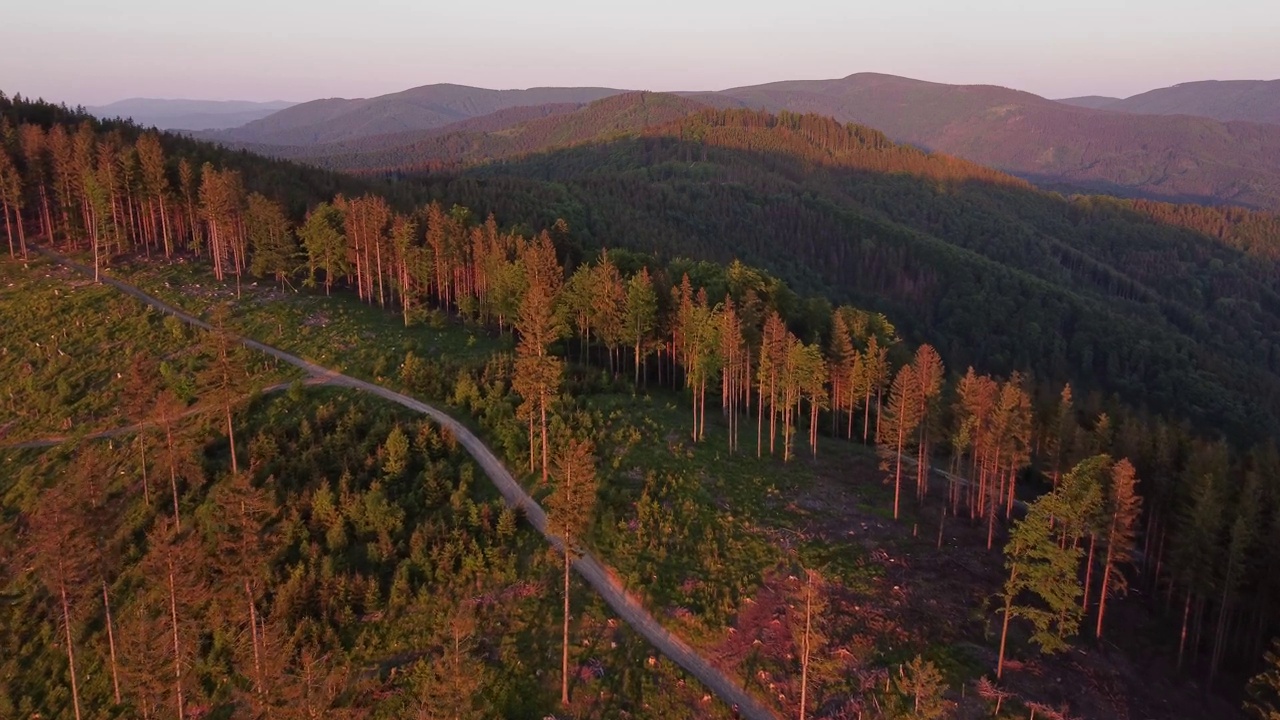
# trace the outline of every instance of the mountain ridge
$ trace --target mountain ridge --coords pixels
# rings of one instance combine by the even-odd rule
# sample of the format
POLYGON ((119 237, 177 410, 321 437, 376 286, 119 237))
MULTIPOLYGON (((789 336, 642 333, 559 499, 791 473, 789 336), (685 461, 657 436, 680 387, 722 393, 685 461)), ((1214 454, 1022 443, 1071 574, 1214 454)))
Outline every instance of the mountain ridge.
POLYGON ((100 118, 128 117, 145 126, 154 126, 160 129, 197 131, 236 127, 263 118, 297 104, 293 102, 279 100, 263 102, 234 100, 169 99, 161 98, 133 97, 113 102, 105 105, 87 107, 87 111, 100 118))
POLYGON ((550 87, 519 90, 494 90, 443 83, 423 86, 371 98, 328 98, 300 104, 234 129, 200 135, 204 139, 237 141, 281 145, 319 144, 412 130, 429 130, 473 117, 486 115, 513 107, 561 103, 585 103, 622 92, 612 88, 566 88, 550 87))

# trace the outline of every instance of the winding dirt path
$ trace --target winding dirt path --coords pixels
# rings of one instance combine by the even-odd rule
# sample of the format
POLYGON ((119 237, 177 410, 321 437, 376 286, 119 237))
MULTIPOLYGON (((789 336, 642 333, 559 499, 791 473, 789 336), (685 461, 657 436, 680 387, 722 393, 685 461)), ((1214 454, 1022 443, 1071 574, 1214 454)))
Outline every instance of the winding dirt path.
MULTIPOLYGON (((670 633, 633 597, 629 595, 611 570, 584 550, 573 564, 574 569, 593 587, 616 613, 659 651, 696 678, 725 703, 736 708, 742 717, 751 720, 778 720, 778 716, 752 697, 735 681, 717 668, 679 637, 670 633)), ((442 426, 449 429, 497 487, 509 505, 522 511, 530 523, 558 551, 563 552, 561 539, 548 531, 546 513, 522 487, 493 452, 469 429, 441 410, 393 390, 334 371, 250 338, 236 337, 242 344, 295 366, 327 384, 360 390, 426 415, 442 426)), ((110 285, 144 303, 197 327, 210 330, 210 324, 145 293, 136 287, 104 275, 100 282, 110 285)), ((38 252, 63 265, 92 278, 92 270, 44 248, 35 248, 38 252)))

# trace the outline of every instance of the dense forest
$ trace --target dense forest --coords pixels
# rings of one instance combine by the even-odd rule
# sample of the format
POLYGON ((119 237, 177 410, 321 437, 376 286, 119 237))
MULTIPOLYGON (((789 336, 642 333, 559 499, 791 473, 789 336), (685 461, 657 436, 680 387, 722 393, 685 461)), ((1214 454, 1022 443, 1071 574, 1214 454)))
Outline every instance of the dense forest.
MULTIPOLYGON (((388 198, 376 187, 313 170, 272 187, 292 167, 122 126, 97 123, 53 107, 4 101, 0 188, 11 257, 43 242, 90 259, 96 276, 126 258, 197 258, 238 295, 252 283, 349 293, 409 326, 454 317, 514 345, 477 368, 441 368, 410 354, 398 374, 407 388, 449 397, 475 415, 531 481, 547 488, 558 535, 593 541, 633 571, 650 561, 592 522, 593 494, 571 480, 593 475, 592 447, 607 458, 611 442, 578 400, 595 384, 675 391, 685 405, 680 433, 692 448, 715 441, 748 463, 795 463, 850 444, 874 445, 891 495, 890 513, 931 502, 979 530, 988 550, 1003 544, 1006 573, 996 612, 997 679, 1004 674, 1010 626, 1046 653, 1067 648, 1077 634, 1103 639, 1109 604, 1132 588, 1163 613, 1179 666, 1212 682, 1224 671, 1252 674, 1276 629, 1280 458, 1270 442, 1273 357, 1229 356, 1244 345, 1241 326, 1200 327, 1233 307, 1261 338, 1272 331, 1264 215, 1044 196, 997 175, 975 179, 965 164, 886 143, 882 135, 803 116, 708 113, 623 143, 563 152, 481 171, 480 178, 427 182, 428 193, 476 193, 474 211, 405 202, 421 183, 388 198), (703 245, 672 245, 679 220, 645 224, 702 198, 751 234, 719 234, 704 226, 703 245), (498 178, 552 171, 583 180, 559 186, 577 204, 520 206, 539 198, 540 185, 498 178), (1210 304, 1182 289, 1175 303, 1173 279, 1206 264, 1225 278, 1210 304), (794 289, 771 273, 728 258, 717 238, 737 238, 738 256, 798 278, 827 269, 794 289), (787 224, 810 244, 764 247, 762 232, 787 224), (860 211, 790 216, 786 208, 830 208, 834 197, 860 211), (611 234, 606 217, 626 203, 634 227, 611 234), (1147 275, 1105 271, 1146 251, 1147 275), (823 248, 839 228, 860 227, 859 241, 823 248), (1016 300, 1031 309, 1024 325, 997 309, 1016 300), (845 306, 801 294, 823 290, 874 309, 845 306), (1035 232, 1054 210, 1061 237, 1035 232), (1064 377, 1116 393, 1075 393, 1064 377), (1231 442, 1203 430, 1220 422, 1231 442)), ((355 671, 317 659, 326 643, 352 650, 364 641, 340 636, 432 567, 513 581, 522 562, 508 555, 515 519, 497 505, 469 505, 465 488, 473 481, 446 438, 427 425, 326 405, 311 416, 272 403, 255 411, 271 414, 239 452, 233 414, 244 411, 232 390, 252 386, 225 333, 213 332, 191 368, 217 416, 202 471, 195 447, 175 448, 164 419, 176 415, 176 399, 136 400, 161 427, 154 440, 138 434, 139 459, 77 453, 32 464, 6 519, 30 539, 28 565, 43 574, 18 587, 18 603, 53 610, 67 663, 29 681, 67 674, 72 706, 79 707, 73 631, 107 643, 93 691, 145 713, 182 716, 192 696, 227 707, 301 706, 289 690, 268 690, 264 666, 287 667, 309 699, 352 707, 355 671), (315 468, 348 468, 352 475, 309 488, 311 510, 223 532, 216 523, 253 520, 246 497, 312 482, 315 468), (140 582, 156 601, 127 607, 138 616, 131 639, 164 635, 167 649, 123 662, 117 679, 110 595, 140 582), (154 499, 147 480, 93 487, 114 474, 92 465, 140 462, 147 442, 161 443, 154 499), (173 684, 130 683, 128 663, 170 663, 173 684), (258 558, 220 571, 212 550, 219 542, 282 543, 224 550, 258 558), (114 533, 84 547, 68 518, 114 533), (81 561, 102 552, 129 559, 134 572, 102 577, 119 563, 81 561), (479 532, 471 559, 448 531, 479 532), (453 552, 448 562, 391 559, 409 553, 453 552), (434 538, 406 513, 443 509, 425 526, 439 529, 434 538), (190 587, 232 588, 225 606, 190 587), (328 602, 329 582, 343 582, 343 602, 328 602), (427 466, 403 459, 411 438, 427 466), (312 582, 318 608, 292 587, 312 582), (178 485, 215 480, 194 496, 178 485), (225 573, 265 572, 227 584, 225 573), (68 599, 93 612, 74 618, 68 599), (235 676, 234 688, 217 685, 219 674, 235 676)), ((946 711, 936 667, 914 660, 886 682, 884 713, 895 695, 946 711)), ((499 651, 461 652, 458 620, 441 621, 444 666, 420 671, 460 673, 458 663, 499 651)), ((748 588, 683 590, 709 616, 727 615, 748 588)), ((669 532, 660 484, 634 502, 637 527, 669 532)), ((812 671, 816 679, 834 671, 810 664, 809 622, 786 668, 799 671, 800 718, 812 671)), ((144 395, 163 385, 183 385, 171 364, 137 365, 130 385, 144 395)), ((68 698, 26 685, 5 688, 13 702, 64 709, 68 698)), ((821 604, 811 567, 796 594, 807 618, 821 604)), ((565 563, 563 700, 568 705, 568 557, 565 563)), ((826 703, 853 702, 853 690, 827 678, 826 703)), ((5 407, 16 419, 36 397, 11 389, 5 407)), ((29 650, 50 662, 51 638, 37 639, 29 650)), ((423 698, 443 686, 423 679, 423 698)), ((1264 707, 1265 679, 1251 696, 1264 707)))
POLYGON ((1257 440, 1277 427, 1276 351, 1275 216, 1242 210, 1058 195, 1035 191, 1019 180, 961 161, 889 143, 880 133, 811 116, 772 116, 742 112, 707 112, 665 127, 651 128, 640 138, 582 146, 482 166, 448 177, 425 178, 437 197, 546 228, 563 216, 586 245, 616 245, 670 257, 690 256, 724 262, 738 259, 766 268, 799 289, 886 312, 913 338, 931 342, 956 367, 971 364, 996 372, 1030 369, 1039 377, 1122 395, 1128 402, 1195 421, 1202 428, 1257 440))

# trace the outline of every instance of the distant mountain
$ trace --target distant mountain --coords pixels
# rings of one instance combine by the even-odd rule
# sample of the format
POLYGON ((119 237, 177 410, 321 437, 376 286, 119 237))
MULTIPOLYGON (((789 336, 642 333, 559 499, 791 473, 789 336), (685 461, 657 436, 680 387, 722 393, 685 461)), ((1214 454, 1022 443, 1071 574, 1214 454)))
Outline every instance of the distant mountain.
POLYGON ((1280 80, 1261 81, 1242 80, 1238 81, 1213 81, 1191 82, 1154 90, 1112 103, 1105 109, 1133 113, 1167 115, 1177 114, 1201 116, 1226 121, 1246 121, 1262 123, 1280 124, 1280 80))
MULTIPOLYGON (((1227 203, 1256 208, 1280 209, 1280 125, 1219 120, 1181 115, 1150 115, 1091 108, 1106 99, 1097 97, 1057 101, 1003 87, 946 85, 866 72, 832 80, 782 82, 719 91, 678 93, 682 98, 715 107, 814 113, 879 129, 898 141, 953 155, 1014 174, 1050 188, 1189 202, 1227 203)), ((329 99, 297 105, 238 128, 195 134, 235 147, 347 170, 408 170, 493 159, 588 139, 576 125, 585 104, 625 92, 606 88, 544 88, 498 91, 454 85, 432 85, 362 100, 329 99), (523 137, 501 137, 497 132, 547 119, 523 137)), ((633 116, 619 125, 633 131, 645 122, 633 116)), ((668 100, 663 112, 680 110, 668 100)))
POLYGON ((832 80, 780 82, 713 93, 686 93, 688 97, 717 106, 816 113, 877 128, 896 140, 961 157, 1022 176, 1048 186, 1066 186, 1125 196, 1138 196, 1197 202, 1222 202, 1273 209, 1280 207, 1280 126, 1180 116, 1145 116, 1072 106, 1024 92, 993 86, 954 86, 870 73, 832 80))
POLYGON ((534 88, 526 90, 493 90, 448 84, 436 84, 367 99, 323 99, 300 104, 234 129, 199 135, 206 139, 273 145, 303 145, 354 141, 361 138, 410 131, 430 130, 471 118, 488 115, 504 109, 552 104, 581 104, 624 92, 607 88, 534 88))
POLYGON ((1056 102, 1092 109, 1104 109, 1108 106, 1121 100, 1120 98, 1105 96, 1090 95, 1070 98, 1057 99, 1056 102))
POLYGON ((560 112, 564 105, 514 108, 460 122, 440 129, 371 137, 339 144, 324 144, 289 149, 295 158, 329 169, 346 171, 427 170, 508 158, 596 141, 605 141, 638 134, 645 129, 679 120, 708 106, 691 99, 665 93, 631 92, 605 98, 567 112, 560 112), (521 116, 539 114, 528 120, 510 122, 521 116))
POLYGON ((210 130, 236 127, 265 117, 296 104, 285 101, 260 102, 172 99, 132 98, 101 106, 87 108, 90 113, 100 118, 131 118, 140 125, 169 130, 210 130))

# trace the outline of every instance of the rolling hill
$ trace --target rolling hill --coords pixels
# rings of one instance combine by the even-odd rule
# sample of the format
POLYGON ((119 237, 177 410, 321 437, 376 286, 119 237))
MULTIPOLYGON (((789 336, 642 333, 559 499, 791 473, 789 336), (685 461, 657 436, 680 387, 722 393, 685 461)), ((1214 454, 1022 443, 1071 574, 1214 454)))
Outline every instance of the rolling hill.
POLYGON ((581 107, 560 105, 515 108, 453 124, 440 129, 371 137, 343 143, 291 148, 292 157, 332 170, 364 172, 391 170, 402 172, 420 171, 465 165, 614 138, 621 135, 636 134, 645 128, 677 120, 707 106, 693 100, 663 93, 635 92, 612 96, 581 107))
POLYGON ((1027 93, 994 86, 953 86, 865 72, 834 80, 792 81, 688 95, 714 106, 815 113, 880 129, 895 140, 962 157, 1052 186, 1066 186, 1117 195, 1197 202, 1221 202, 1261 208, 1280 208, 1280 127, 1179 116, 1145 116, 1075 107, 1027 93))
MULTIPOLYGON (((834 80, 791 81, 719 91, 678 93, 691 101, 716 107, 814 113, 879 129, 895 140, 958 156, 1023 177, 1048 188, 1185 202, 1234 204, 1250 208, 1280 209, 1280 126, 1179 115, 1148 115, 1078 106, 1103 104, 1104 98, 1074 99, 1071 104, 1001 87, 945 85, 865 72, 834 80)), ((240 128, 198 134, 228 145, 348 170, 410 169, 508 155, 511 147, 530 148, 530 143, 494 139, 462 139, 465 133, 491 133, 556 114, 565 122, 579 105, 623 92, 598 88, 493 91, 452 85, 433 85, 367 100, 322 100, 295 106, 240 128), (457 124, 493 115, 475 125, 457 124)), ((549 139, 557 132, 543 129, 549 139)))
POLYGON ((1190 82, 1150 91, 1124 99, 1091 97, 1071 98, 1058 101, 1072 105, 1139 114, 1168 115, 1189 115, 1211 118, 1223 121, 1243 121, 1273 124, 1280 124, 1280 81, 1240 80, 1190 82))
POLYGON ((232 128, 263 118, 296 104, 285 101, 263 102, 136 98, 132 98, 101 106, 86 108, 90 113, 100 118, 130 118, 139 124, 167 130, 202 130, 232 128))
POLYGON ((448 84, 436 84, 367 99, 323 99, 300 104, 237 128, 200 135, 206 139, 265 145, 302 145, 349 141, 365 137, 410 131, 435 129, 466 119, 490 114, 515 107, 570 103, 581 104, 623 92, 606 88, 534 88, 526 90, 492 90, 448 84))

